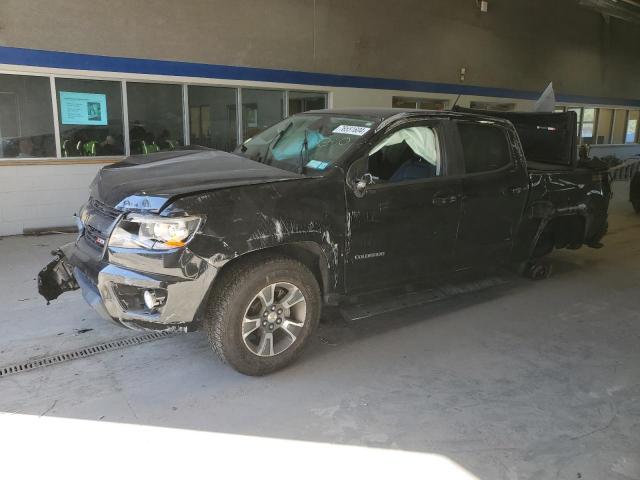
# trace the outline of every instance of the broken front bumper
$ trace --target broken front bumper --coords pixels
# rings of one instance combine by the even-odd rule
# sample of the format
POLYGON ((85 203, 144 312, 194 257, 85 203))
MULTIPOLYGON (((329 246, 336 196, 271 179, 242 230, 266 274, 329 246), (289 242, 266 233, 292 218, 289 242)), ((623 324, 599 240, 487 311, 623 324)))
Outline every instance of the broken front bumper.
POLYGON ((156 252, 141 250, 107 248, 98 250, 82 236, 76 242, 65 245, 55 252, 56 258, 39 273, 38 284, 41 295, 49 301, 70 290, 81 289, 84 299, 103 317, 128 328, 147 330, 193 330, 198 328, 202 308, 218 269, 186 248, 156 252), (152 308, 145 304, 145 293, 156 301, 152 308))

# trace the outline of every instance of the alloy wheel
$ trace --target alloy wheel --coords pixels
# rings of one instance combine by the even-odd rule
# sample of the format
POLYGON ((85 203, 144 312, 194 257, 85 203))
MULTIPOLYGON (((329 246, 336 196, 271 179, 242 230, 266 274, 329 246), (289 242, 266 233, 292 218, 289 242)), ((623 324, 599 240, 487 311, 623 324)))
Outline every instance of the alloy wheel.
POLYGON ((304 325, 307 309, 306 300, 301 290, 293 284, 286 282, 276 282, 265 287, 253 297, 245 312, 242 323, 242 336, 245 346, 253 353, 258 356, 267 357, 278 355, 292 346, 296 341, 304 325))

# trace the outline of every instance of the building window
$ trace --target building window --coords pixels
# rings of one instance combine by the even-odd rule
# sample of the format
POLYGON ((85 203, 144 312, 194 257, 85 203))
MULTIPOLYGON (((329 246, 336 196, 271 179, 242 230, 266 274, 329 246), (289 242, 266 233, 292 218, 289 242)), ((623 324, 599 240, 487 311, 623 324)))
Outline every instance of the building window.
POLYGON ((284 92, 276 90, 242 89, 242 129, 243 139, 250 138, 270 126, 276 123, 284 118, 284 92))
POLYGON ((448 100, 424 98, 412 97, 404 97, 394 96, 392 99, 392 108, 403 108, 435 110, 445 110, 448 106, 448 100))
POLYGON ((172 150, 183 144, 184 132, 183 127, 182 86, 173 84, 127 82, 127 92, 130 150, 132 154, 144 154, 167 150, 172 150))
POLYGON ((190 141, 191 145, 200 145, 226 151, 232 151, 237 146, 237 129, 236 112, 237 90, 233 88, 198 86, 188 86, 188 93, 189 103, 190 141))
POLYGON ((498 111, 505 112, 510 111, 514 111, 516 104, 514 103, 485 102, 473 101, 470 104, 470 108, 475 109, 481 110, 498 111))
POLYGON ((627 118, 624 143, 635 143, 637 140, 640 115, 640 111, 636 110, 630 110, 628 113, 627 118))
POLYGON ((8 75, 0 75, 0 158, 18 158, 51 157, 56 156, 50 84, 49 78, 45 77, 8 75))
POLYGON ((624 138, 626 123, 626 117, 627 113, 626 110, 620 109, 615 109, 613 116, 613 123, 612 127, 611 142, 613 144, 619 144, 624 143, 624 138))
POLYGON ((577 117, 577 128, 576 133, 578 141, 578 143, 580 143, 582 128, 581 129, 582 121, 582 108, 580 107, 568 107, 566 112, 575 112, 577 117))
POLYGON ((580 128, 580 144, 590 144, 594 143, 594 137, 596 133, 595 129, 596 125, 597 115, 597 109, 593 108, 582 108, 582 122, 580 128))
POLYGON ((288 94, 288 111, 289 115, 305 112, 311 110, 317 110, 327 108, 327 94, 323 93, 292 91, 291 91, 288 94))
POLYGON ((124 154, 123 120, 120 82, 61 78, 55 78, 61 149, 63 157, 92 156, 107 156, 120 155, 124 154))
POLYGON ((600 108, 598 110, 597 121, 597 125, 596 129, 597 135, 596 141, 593 143, 602 144, 606 144, 611 143, 611 137, 613 118, 613 109, 600 108))

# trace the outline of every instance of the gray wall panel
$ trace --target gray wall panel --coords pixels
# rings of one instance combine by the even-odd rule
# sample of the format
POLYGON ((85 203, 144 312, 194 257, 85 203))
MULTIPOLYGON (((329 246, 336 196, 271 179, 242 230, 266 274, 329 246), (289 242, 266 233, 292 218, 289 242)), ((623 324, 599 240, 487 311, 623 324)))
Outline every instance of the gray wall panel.
POLYGON ((640 27, 613 19, 608 26, 596 12, 578 6, 576 0, 490 0, 489 13, 481 14, 473 0, 127 0, 3 0, 0 4, 0 45, 110 55, 251 66, 453 83, 459 82, 459 68, 466 66, 466 84, 540 91, 552 79, 558 92, 578 95, 640 98, 640 27))

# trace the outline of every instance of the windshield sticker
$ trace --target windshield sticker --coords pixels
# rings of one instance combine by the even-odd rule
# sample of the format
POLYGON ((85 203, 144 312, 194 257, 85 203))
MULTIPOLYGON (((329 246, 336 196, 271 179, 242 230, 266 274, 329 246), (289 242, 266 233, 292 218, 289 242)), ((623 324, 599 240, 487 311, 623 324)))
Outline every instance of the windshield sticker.
POLYGON ((318 170, 323 170, 327 168, 329 164, 328 162, 323 162, 316 160, 310 160, 306 165, 307 167, 312 168, 318 170))
POLYGON ((371 129, 367 127, 358 126, 344 125, 340 125, 331 132, 334 133, 345 134, 352 135, 361 136, 368 132, 371 129))

